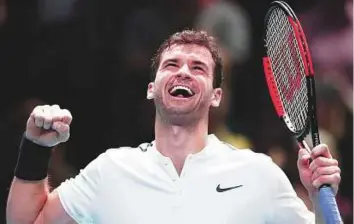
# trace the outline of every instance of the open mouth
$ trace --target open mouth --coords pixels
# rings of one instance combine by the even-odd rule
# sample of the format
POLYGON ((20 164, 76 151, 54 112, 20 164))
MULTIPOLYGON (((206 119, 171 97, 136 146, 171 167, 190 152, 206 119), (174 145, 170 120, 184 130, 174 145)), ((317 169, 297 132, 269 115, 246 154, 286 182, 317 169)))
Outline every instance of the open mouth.
POLYGON ((179 86, 174 86, 169 89, 169 94, 174 97, 185 98, 189 98, 195 95, 194 91, 188 87, 187 86, 183 86, 177 85, 179 86))

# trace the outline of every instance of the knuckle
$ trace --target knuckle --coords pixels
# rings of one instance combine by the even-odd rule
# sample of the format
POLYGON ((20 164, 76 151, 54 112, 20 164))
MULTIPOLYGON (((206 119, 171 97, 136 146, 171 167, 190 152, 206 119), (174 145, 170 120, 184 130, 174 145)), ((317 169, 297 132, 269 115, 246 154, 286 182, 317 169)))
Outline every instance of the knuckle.
POLYGON ((61 107, 57 104, 53 104, 51 107, 51 108, 58 109, 61 107))
POLYGON ((341 173, 341 171, 340 167, 336 167, 337 172, 340 173, 341 173))
POLYGON ((314 171, 316 169, 316 165, 314 161, 312 161, 309 167, 310 170, 314 171))
POLYGON ((60 109, 54 106, 51 106, 50 109, 51 114, 56 114, 59 109, 60 111, 60 109))
POLYGON ((304 148, 300 148, 298 151, 298 157, 301 158, 305 155, 308 154, 306 149, 304 148))
POLYGON ((328 146, 327 145, 322 143, 323 144, 320 144, 318 148, 319 148, 319 152, 320 150, 322 154, 323 153, 327 151, 328 150, 328 146))
POLYGON ((316 179, 312 182, 312 185, 317 188, 321 185, 319 178, 318 178, 316 179))
POLYGON ((62 109, 62 113, 67 116, 71 116, 71 115, 70 111, 66 109, 62 109))
POLYGON ((311 181, 313 182, 319 177, 315 174, 313 174, 311 177, 311 181))
POLYGON ((64 133, 67 131, 67 125, 66 125, 62 123, 60 123, 59 125, 58 123, 58 128, 59 132, 64 133))
POLYGON ((34 115, 34 117, 33 117, 35 122, 42 122, 44 120, 44 116, 39 114, 38 115, 34 115))
POLYGON ((326 163, 327 161, 328 163, 329 159, 325 157, 319 157, 318 160, 318 165, 320 166, 324 166, 326 163))
POLYGON ((34 113, 38 112, 37 111, 41 110, 41 106, 35 106, 33 110, 31 111, 34 113))
POLYGON ((325 173, 325 169, 322 167, 318 167, 315 172, 319 175, 321 175, 325 173))
POLYGON ((58 132, 62 135, 63 135, 69 132, 70 130, 70 129, 69 125, 62 123, 57 123, 57 128, 56 128, 58 132))
POLYGON ((63 119, 63 115, 61 114, 60 110, 56 110, 52 111, 53 122, 54 121, 61 121, 63 119))
POLYGON ((315 167, 317 167, 321 165, 321 158, 316 158, 316 160, 315 158, 313 162, 315 167))
POLYGON ((338 173, 334 175, 334 178, 336 182, 340 182, 341 180, 341 175, 338 173))
POLYGON ((327 150, 327 146, 323 144, 316 146, 313 150, 313 154, 315 157, 319 157, 325 154, 327 150))
POLYGON ((32 114, 35 116, 37 116, 43 114, 43 111, 42 106, 38 106, 33 110, 32 114))
POLYGON ((50 107, 49 105, 43 105, 41 109, 43 110, 47 110, 51 108, 50 107))
POLYGON ((44 118, 44 114, 40 112, 37 111, 33 113, 34 120, 35 119, 43 119, 44 118))
POLYGON ((42 105, 37 105, 35 108, 35 109, 40 110, 41 110, 47 105, 44 104, 42 105))
POLYGON ((60 116, 56 114, 52 115, 52 118, 53 122, 58 121, 60 121, 62 119, 61 116, 60 116))
POLYGON ((327 182, 328 180, 329 179, 325 176, 320 176, 319 175, 318 180, 320 183, 321 184, 323 184, 327 182))
POLYGON ((70 123, 72 120, 72 116, 69 110, 65 109, 62 111, 63 117, 64 122, 70 123))
POLYGON ((45 117, 44 120, 44 122, 48 124, 52 122, 52 118, 50 117, 45 117))
POLYGON ((36 114, 35 116, 34 114, 34 121, 37 122, 44 122, 45 118, 44 115, 40 114, 36 114))
POLYGON ((317 172, 314 172, 312 176, 312 179, 315 180, 320 176, 317 172))
POLYGON ((51 107, 48 106, 48 107, 43 108, 43 112, 46 114, 50 114, 51 112, 51 107))

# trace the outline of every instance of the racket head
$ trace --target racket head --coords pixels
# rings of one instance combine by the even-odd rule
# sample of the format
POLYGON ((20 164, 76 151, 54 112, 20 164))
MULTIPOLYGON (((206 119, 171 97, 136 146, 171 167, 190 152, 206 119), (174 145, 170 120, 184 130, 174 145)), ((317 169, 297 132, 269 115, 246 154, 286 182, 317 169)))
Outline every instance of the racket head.
POLYGON ((263 66, 268 88, 273 104, 278 115, 292 134, 301 142, 309 132, 310 128, 310 118, 312 114, 311 101, 311 80, 314 74, 312 64, 311 57, 303 31, 298 19, 293 11, 288 4, 282 1, 275 1, 270 4, 269 9, 265 17, 264 24, 264 49, 263 66))

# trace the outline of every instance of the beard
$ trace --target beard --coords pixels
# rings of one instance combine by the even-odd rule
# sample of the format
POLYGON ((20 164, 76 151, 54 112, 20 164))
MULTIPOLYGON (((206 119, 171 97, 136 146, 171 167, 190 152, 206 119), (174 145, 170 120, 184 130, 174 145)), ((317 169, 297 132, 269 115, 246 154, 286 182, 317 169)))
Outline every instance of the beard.
POLYGON ((208 112, 209 107, 207 97, 197 99, 193 99, 193 102, 179 102, 171 103, 165 102, 170 99, 164 99, 161 91, 158 93, 155 92, 154 102, 156 109, 158 119, 161 119, 165 123, 175 126, 192 126, 199 122, 208 112))

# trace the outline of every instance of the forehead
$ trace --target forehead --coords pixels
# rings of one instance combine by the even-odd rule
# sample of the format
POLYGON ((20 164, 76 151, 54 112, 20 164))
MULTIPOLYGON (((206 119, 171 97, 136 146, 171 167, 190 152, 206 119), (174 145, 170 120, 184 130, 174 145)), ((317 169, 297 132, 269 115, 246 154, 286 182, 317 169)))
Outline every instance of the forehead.
POLYGON ((195 60, 203 62, 209 66, 213 66, 215 64, 214 63, 211 52, 205 47, 193 44, 187 44, 185 45, 173 45, 169 48, 168 48, 162 53, 161 58, 161 62, 162 62, 169 59, 180 59, 195 60))

